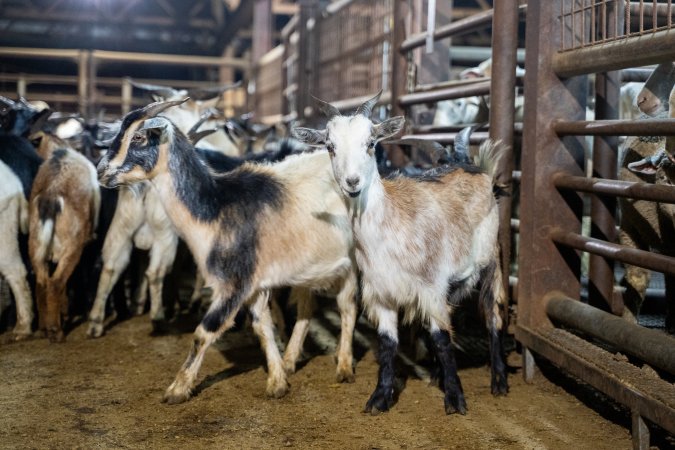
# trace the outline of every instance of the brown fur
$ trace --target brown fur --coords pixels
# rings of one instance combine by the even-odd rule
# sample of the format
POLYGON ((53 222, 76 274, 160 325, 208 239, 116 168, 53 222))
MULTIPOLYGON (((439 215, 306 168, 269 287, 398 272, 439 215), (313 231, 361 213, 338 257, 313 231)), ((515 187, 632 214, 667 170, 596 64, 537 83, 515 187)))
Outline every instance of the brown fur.
POLYGON ((39 318, 39 328, 47 333, 51 340, 63 340, 62 317, 67 316, 68 308, 68 301, 66 293, 66 284, 79 260, 85 244, 93 237, 98 205, 91 188, 89 177, 88 167, 70 151, 56 163, 53 156, 40 167, 34 182, 30 200, 29 254, 36 276, 36 293, 39 318), (40 235, 43 224, 39 212, 39 201, 51 201, 59 203, 63 201, 60 213, 55 215, 53 233, 46 253, 40 250, 40 235), (53 272, 49 269, 52 262, 57 263, 53 272))

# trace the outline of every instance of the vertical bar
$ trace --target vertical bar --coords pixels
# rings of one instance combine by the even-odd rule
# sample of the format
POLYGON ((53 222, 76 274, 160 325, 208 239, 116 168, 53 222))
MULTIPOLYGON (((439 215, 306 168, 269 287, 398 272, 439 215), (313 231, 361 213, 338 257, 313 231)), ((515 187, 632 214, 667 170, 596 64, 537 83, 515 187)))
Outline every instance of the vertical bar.
POLYGON ((632 442, 634 450, 649 450, 650 446, 650 432, 643 418, 637 411, 633 410, 631 414, 632 422, 632 442))
MULTIPOLYGON (((609 309, 614 315, 623 315, 623 300, 618 296, 614 296, 614 261, 591 253, 589 263, 589 303, 604 310, 609 309)), ((596 74, 595 90, 596 94, 596 119, 603 120, 613 120, 619 118, 619 103, 621 80, 619 71, 596 74)), ((591 237, 615 243, 616 235, 616 212, 617 202, 616 197, 591 195, 591 237)), ((593 140, 593 176, 606 179, 616 179, 617 171, 617 156, 618 140, 616 136, 596 136, 593 140)), ((608 14, 621 16, 621 11, 611 6, 608 14)), ((619 24, 623 18, 618 17, 619 24)))
POLYGON ((298 25, 298 51, 297 82, 298 86, 297 95, 297 120, 301 123, 306 123, 307 118, 306 113, 306 107, 310 106, 309 93, 312 88, 309 83, 311 79, 312 63, 310 48, 310 40, 311 30, 308 30, 308 21, 315 16, 316 0, 300 0, 300 5, 298 25))
POLYGON ((98 101, 96 88, 97 68, 98 65, 96 60, 94 59, 92 50, 87 52, 88 66, 87 102, 86 107, 87 114, 84 118, 90 118, 94 116, 98 101))
POLYGON ((252 66, 255 67, 262 56, 266 54, 272 47, 272 7, 271 0, 255 0, 253 12, 253 25, 252 50, 251 54, 252 60, 252 66))
POLYGON ((87 117, 87 108, 88 80, 88 67, 89 59, 86 50, 80 50, 77 63, 78 65, 78 108, 79 114, 83 117, 87 117))
POLYGON ((595 15, 596 9, 595 0, 591 0, 591 23, 590 42, 595 44, 596 40, 596 13, 595 15))
POLYGON ((132 93, 132 87, 131 82, 129 78, 125 78, 122 80, 121 93, 121 111, 122 115, 126 114, 130 111, 131 107, 132 93))
POLYGON ((644 28, 644 5, 643 0, 640 0, 639 5, 639 35, 643 34, 644 28))
POLYGON ((20 74, 20 75, 17 81, 17 95, 20 97, 26 98, 27 88, 27 83, 25 74, 20 74))
MULTIPOLYGON (((408 71, 408 52, 400 52, 401 45, 406 37, 406 20, 409 16, 409 4, 407 0, 393 0, 393 25, 392 32, 393 40, 392 44, 393 48, 391 63, 391 116, 405 116, 406 112, 404 108, 399 104, 399 98, 406 93, 406 78, 408 71)), ((399 146, 390 146, 389 153, 389 158, 396 167, 402 167, 407 162, 407 158, 402 150, 399 146)))
POLYGON ((533 381, 535 375, 536 369, 536 365, 533 353, 527 347, 523 347, 522 350, 523 377, 525 382, 530 383, 533 381))
POLYGON ((581 260, 576 252, 556 246, 549 236, 549 231, 554 225, 569 230, 580 230, 581 198, 576 193, 559 191, 549 182, 556 171, 562 171, 572 175, 583 176, 583 150, 575 141, 561 140, 551 127, 554 119, 581 120, 585 117, 585 104, 587 77, 577 77, 561 80, 552 70, 552 59, 559 45, 557 27, 561 27, 561 22, 554 12, 559 10, 561 0, 549 0, 528 3, 526 34, 525 112, 522 161, 522 173, 528 175, 521 178, 520 239, 522 245, 519 252, 518 321, 519 326, 539 328, 552 326, 546 314, 542 300, 546 294, 553 290, 561 291, 573 298, 579 298, 580 290, 579 273, 581 260))
MULTIPOLYGON (((514 160, 513 155, 516 76, 519 14, 517 0, 502 0, 494 3, 492 49, 493 73, 500 74, 491 78, 491 106, 489 114, 490 126, 490 138, 501 141, 510 148, 501 158, 498 179, 499 183, 507 187, 507 191, 511 194, 512 174, 514 167, 514 160)), ((501 250, 502 278, 505 292, 509 292, 508 282, 510 273, 511 253, 511 196, 502 198, 500 205, 500 219, 499 238, 501 250)))

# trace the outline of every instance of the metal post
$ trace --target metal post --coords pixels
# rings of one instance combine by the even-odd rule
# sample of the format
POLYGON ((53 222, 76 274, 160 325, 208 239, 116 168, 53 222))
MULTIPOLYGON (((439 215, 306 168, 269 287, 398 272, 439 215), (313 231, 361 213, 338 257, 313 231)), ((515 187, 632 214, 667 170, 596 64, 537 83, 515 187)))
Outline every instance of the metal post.
POLYGON ((316 14, 317 0, 300 0, 300 5, 298 25, 299 40, 298 41, 298 65, 297 82, 299 88, 297 94, 297 120, 301 123, 306 123, 306 107, 311 106, 310 97, 310 83, 314 60, 311 56, 311 46, 310 41, 312 33, 308 27, 310 19, 314 18, 316 14))
POLYGON ((632 442, 634 450, 648 450, 650 447, 650 432, 643 418, 638 412, 634 410, 631 414, 632 422, 632 442))
MULTIPOLYGON (((407 0, 393 0, 392 56, 391 63, 391 116, 405 116, 406 110, 400 103, 400 98, 406 93, 409 53, 400 51, 402 44, 406 38, 407 19, 409 19, 409 5, 407 0)), ((401 146, 390 146, 388 156, 394 167, 402 167, 406 164, 408 159, 400 147, 401 146)))
MULTIPOLYGON (((497 140, 501 140, 510 150, 501 157, 498 178, 499 183, 507 187, 507 192, 513 192, 511 185, 514 166, 513 149, 516 77, 519 13, 517 0, 501 0, 494 3, 492 47, 492 63, 490 119, 490 138, 497 140)), ((502 278, 505 292, 509 292, 508 282, 510 273, 511 251, 511 197, 506 197, 500 203, 500 225, 499 238, 501 250, 502 278)))
POLYGON ((92 51, 87 51, 88 67, 88 77, 86 114, 85 118, 90 118, 95 115, 98 101, 96 88, 97 68, 97 63, 93 56, 92 51))
POLYGON ((25 74, 20 74, 20 75, 17 81, 17 95, 20 97, 26 98, 27 87, 27 83, 26 79, 25 74))
POLYGON ((131 81, 129 78, 125 78, 122 80, 121 93, 121 111, 122 115, 126 115, 131 109, 132 97, 132 88, 131 81))
POLYGON ((522 162, 520 221, 520 241, 518 285, 518 324, 516 336, 520 327, 541 328, 551 327, 541 300, 549 292, 556 289, 573 298, 579 298, 580 288, 579 276, 580 258, 575 251, 557 247, 550 237, 548 231, 555 225, 571 231, 579 231, 582 202, 578 194, 574 192, 558 191, 550 181, 554 173, 561 171, 574 175, 582 176, 584 152, 575 140, 563 142, 551 127, 555 119, 582 119, 585 115, 585 101, 586 77, 578 77, 561 81, 551 69, 551 60, 560 47, 560 39, 558 14, 561 9, 561 0, 551 0, 543 2, 532 2, 528 4, 526 39, 525 109, 522 162))

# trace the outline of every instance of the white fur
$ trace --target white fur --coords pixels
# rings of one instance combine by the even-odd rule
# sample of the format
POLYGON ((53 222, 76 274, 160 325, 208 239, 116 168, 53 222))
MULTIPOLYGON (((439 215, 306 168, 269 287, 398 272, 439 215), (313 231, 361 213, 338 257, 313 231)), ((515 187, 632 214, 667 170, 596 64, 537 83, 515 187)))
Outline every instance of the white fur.
POLYGON ((31 333, 31 323, 33 319, 32 297, 26 278, 27 272, 19 250, 19 233, 28 233, 28 203, 24 195, 22 185, 19 179, 7 165, 0 161, 0 212, 0 274, 6 279, 10 286, 16 302, 17 312, 17 322, 13 333, 18 337, 24 337, 31 333))

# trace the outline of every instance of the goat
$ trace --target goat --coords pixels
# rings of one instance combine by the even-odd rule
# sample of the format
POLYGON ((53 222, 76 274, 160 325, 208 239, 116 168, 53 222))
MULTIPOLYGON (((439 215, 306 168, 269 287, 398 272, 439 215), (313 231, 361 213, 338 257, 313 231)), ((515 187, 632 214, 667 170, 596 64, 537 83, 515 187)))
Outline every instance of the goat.
POLYGON ((86 243, 93 238, 97 224, 100 205, 100 194, 95 167, 84 156, 70 148, 60 146, 64 143, 57 138, 41 140, 41 145, 38 151, 45 159, 35 178, 30 199, 29 256, 36 275, 36 293, 40 330, 45 331, 51 342, 63 340, 64 336, 61 323, 62 317, 68 315, 68 299, 66 289, 66 284, 79 260, 86 243))
POLYGON ((275 340, 268 302, 269 289, 287 285, 320 289, 336 284, 341 285, 337 301, 342 317, 342 330, 338 353, 338 380, 351 381, 353 377, 351 340, 356 317, 356 307, 353 297, 356 285, 356 276, 351 256, 352 240, 345 207, 331 173, 328 155, 324 152, 292 156, 271 166, 244 164, 235 170, 214 176, 198 157, 186 137, 167 119, 157 115, 182 101, 154 103, 126 115, 119 133, 98 167, 100 184, 111 188, 147 180, 152 183, 173 223, 188 245, 206 282, 213 290, 213 301, 195 332, 193 344, 187 359, 162 399, 170 404, 188 400, 205 352, 209 345, 231 326, 235 315, 242 305, 249 305, 255 331, 266 354, 268 366, 267 394, 278 398, 288 391, 287 376, 275 340))
POLYGON ((404 123, 403 117, 394 117, 376 125, 368 118, 381 93, 377 95, 360 106, 353 116, 342 116, 334 106, 319 100, 320 108, 329 117, 324 131, 296 127, 291 134, 306 144, 326 147, 330 155, 335 179, 349 208, 350 218, 354 233, 356 261, 362 275, 362 299, 366 313, 377 326, 379 338, 379 370, 377 387, 366 404, 365 411, 375 413, 388 410, 393 404, 394 384, 394 361, 398 344, 398 310, 403 308, 405 321, 420 320, 430 332, 434 349, 442 368, 446 413, 466 413, 466 405, 451 345, 451 306, 465 297, 481 281, 480 296, 490 334, 490 346, 492 369, 492 393, 498 396, 508 392, 502 346, 502 335, 505 329, 506 296, 502 287, 497 236, 499 224, 497 199, 493 192, 496 160, 501 150, 500 144, 489 141, 480 148, 479 167, 463 164, 441 166, 412 178, 397 176, 382 180, 378 174, 374 151, 375 143, 399 133, 404 123))
POLYGON ((639 92, 636 100, 638 108, 646 115, 654 117, 667 111, 668 100, 672 89, 675 84, 675 62, 666 62, 658 65, 646 81, 641 91, 639 92))
MULTIPOLYGON (((188 101, 165 112, 165 116, 171 120, 186 135, 193 125, 199 121, 201 116, 216 106, 221 99, 221 95, 228 90, 238 88, 241 82, 217 87, 187 90, 183 89, 177 89, 167 86, 131 82, 134 87, 150 92, 155 101, 172 101, 189 97, 188 101)), ((229 156, 238 156, 242 154, 241 149, 228 133, 223 130, 220 132, 214 133, 204 139, 201 147, 219 151, 229 156)), ((201 121, 201 126, 206 121, 201 121)))
POLYGON ((33 318, 32 297, 27 280, 27 271, 22 261, 19 246, 19 233, 28 234, 28 203, 24 195, 22 184, 18 178, 7 165, 0 161, 0 177, 3 181, 0 185, 0 273, 7 281, 10 286, 16 302, 17 320, 13 333, 15 339, 22 339, 28 337, 31 333, 31 326, 33 318))
MULTIPOLYGON (((654 249, 665 255, 675 256, 675 248, 665 236, 671 236, 675 231, 675 206, 670 204, 624 198, 619 198, 621 214, 619 240, 622 245, 645 250, 654 249)), ((672 186, 675 185, 675 143, 673 137, 629 137, 622 150, 622 158, 619 179, 629 181, 639 181, 672 186)), ((621 283, 625 286, 623 298, 625 307, 624 317, 635 322, 644 300, 650 277, 650 270, 626 264, 624 276, 621 283)), ((666 289, 666 329, 670 334, 675 334, 675 300, 673 296, 675 289, 675 277, 665 273, 666 289)), ((649 110, 664 110, 663 104, 669 104, 669 116, 675 119, 675 89, 672 85, 668 103, 652 98, 652 94, 648 94, 646 104, 650 105, 649 110)))

